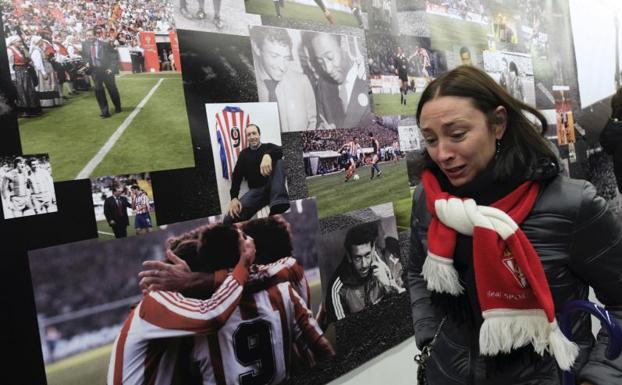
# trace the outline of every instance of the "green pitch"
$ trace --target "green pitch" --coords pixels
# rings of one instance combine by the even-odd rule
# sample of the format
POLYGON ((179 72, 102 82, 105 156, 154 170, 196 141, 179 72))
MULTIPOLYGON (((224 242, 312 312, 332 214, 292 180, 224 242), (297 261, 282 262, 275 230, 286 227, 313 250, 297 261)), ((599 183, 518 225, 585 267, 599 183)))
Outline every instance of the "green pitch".
MULTIPOLYGON (((104 385, 106 380, 108 365, 112 348, 112 344, 108 344, 70 357, 46 366, 46 372, 48 385, 104 385)), ((318 307, 321 300, 321 291, 320 280, 309 282, 311 292, 312 308, 313 314, 317 314, 318 307)))
POLYGON ((421 96, 419 92, 415 93, 409 92, 407 98, 407 105, 400 104, 400 94, 398 93, 393 94, 383 93, 379 93, 373 94, 374 107, 374 111, 377 115, 384 116, 392 116, 396 115, 403 116, 415 116, 417 105, 421 96))
POLYGON ((487 40, 488 26, 473 22, 456 19, 439 15, 427 14, 426 17, 428 27, 433 48, 438 49, 452 51, 454 46, 469 46, 478 47, 483 50, 488 48, 488 38, 487 40))
MULTIPOLYGON (((281 15, 286 18, 294 18, 314 21, 320 23, 329 23, 320 8, 315 5, 310 5, 298 4, 293 2, 285 1, 285 6, 280 9, 281 15)), ((245 2, 247 13, 257 14, 276 17, 276 12, 273 0, 249 0, 245 2)), ((335 24, 343 25, 347 26, 358 27, 358 23, 356 19, 351 13, 333 10, 329 10, 335 18, 335 24)))
MULTIPOLYGON (((389 162, 380 163, 379 167, 382 171, 382 175, 370 181, 370 166, 358 168, 356 172, 361 178, 356 181, 352 180, 344 182, 345 176, 343 172, 323 176, 307 178, 307 184, 310 196, 316 197, 319 218, 323 218, 365 208, 383 203, 400 201, 409 197, 409 190, 407 176, 406 163, 403 159, 397 163, 389 162)), ((400 223, 404 221, 399 218, 395 218, 400 223)))
MULTIPOLYGON (((183 91, 181 75, 176 73, 128 74, 118 76, 116 81, 120 93, 123 111, 107 119, 102 119, 93 91, 82 92, 66 101, 64 106, 44 110, 44 116, 19 120, 20 135, 24 154, 49 153, 53 175, 56 181, 74 179, 159 80, 164 79, 158 88, 98 166, 92 172, 91 176, 107 176, 157 170, 190 167, 195 166, 183 91)), ((114 110, 113 104, 109 101, 110 108, 114 110)))
MULTIPOLYGON (((97 221, 98 238, 102 241, 111 240, 115 239, 112 229, 108 224, 106 220, 97 221)), ((130 224, 127 229, 127 233, 128 237, 136 235, 134 227, 134 216, 129 216, 129 222, 130 224)), ((150 213, 152 221, 153 227, 150 231, 157 231, 158 227, 156 217, 154 212, 150 213)))

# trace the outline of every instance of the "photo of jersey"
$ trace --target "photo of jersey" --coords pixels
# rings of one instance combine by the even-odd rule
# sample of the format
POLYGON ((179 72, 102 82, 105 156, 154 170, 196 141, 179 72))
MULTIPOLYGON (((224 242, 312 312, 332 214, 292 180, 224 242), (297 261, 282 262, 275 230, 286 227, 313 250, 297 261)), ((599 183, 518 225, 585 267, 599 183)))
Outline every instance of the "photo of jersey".
POLYGON ((219 146, 219 152, 222 169, 223 179, 230 180, 240 152, 247 147, 247 143, 244 131, 245 127, 250 123, 250 116, 240 108, 235 106, 226 106, 223 110, 215 114, 216 125, 214 130, 216 135, 219 146))
POLYGON ((203 377, 203 384, 246 384, 250 383, 279 384, 289 377, 293 352, 293 344, 300 346, 312 346, 323 334, 304 301, 289 282, 285 282, 251 294, 245 291, 238 307, 218 333, 207 336, 196 336, 192 359, 197 361, 203 377))

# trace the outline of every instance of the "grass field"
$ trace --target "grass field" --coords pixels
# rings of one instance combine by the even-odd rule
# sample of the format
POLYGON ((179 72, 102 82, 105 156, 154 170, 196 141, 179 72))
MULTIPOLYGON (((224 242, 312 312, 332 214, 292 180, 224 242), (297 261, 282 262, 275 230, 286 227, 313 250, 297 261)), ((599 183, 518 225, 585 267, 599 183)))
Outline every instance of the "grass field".
MULTIPOLYGON (((360 209, 387 202, 399 202, 409 197, 409 191, 406 168, 406 162, 402 160, 398 163, 385 162, 380 164, 382 172, 381 177, 370 180, 370 167, 367 166, 357 169, 357 173, 361 178, 357 181, 344 182, 344 173, 338 173, 317 177, 307 178, 307 184, 310 196, 316 196, 319 218, 323 218, 360 209)), ((403 218, 396 218, 399 223, 406 223, 403 218)), ((405 210, 401 209, 400 216, 404 214, 405 210)), ((396 209, 396 217, 398 213, 396 209)))
MULTIPOLYGON (((121 98, 123 111, 107 119, 102 119, 93 91, 84 92, 67 100, 64 106, 45 110, 44 116, 19 120, 20 134, 24 154, 49 153, 53 175, 55 181, 75 179, 78 174, 156 84, 160 79, 164 79, 155 92, 108 153, 89 176, 107 176, 157 170, 195 166, 181 78, 181 74, 163 73, 161 74, 125 74, 117 77, 117 84, 121 98)), ((112 103, 108 103, 113 111, 112 103)))
POLYGON ((391 116, 395 115, 406 116, 415 116, 417 105, 421 96, 421 93, 414 93, 410 92, 407 97, 407 105, 400 104, 400 94, 398 93, 393 94, 377 93, 373 94, 374 107, 374 111, 377 115, 384 116, 391 116))
MULTIPOLYGON (((280 11, 282 16, 288 18, 294 18, 314 21, 320 23, 329 23, 320 8, 314 5, 312 6, 294 3, 286 0, 285 5, 280 11)), ((246 12, 249 13, 276 17, 276 12, 273 0, 248 0, 246 3, 246 12)), ((356 19, 351 13, 339 11, 329 10, 335 18, 335 24, 343 25, 347 26, 358 27, 358 23, 356 19)))
MULTIPOLYGON (((108 365, 112 348, 112 343, 104 346, 81 353, 46 366, 46 372, 48 385, 104 385, 106 380, 108 365)), ((316 314, 321 300, 321 288, 319 280, 310 283, 311 296, 313 313, 316 314)), ((327 337, 334 339, 334 333, 327 337)))
MULTIPOLYGON (((98 238, 102 241, 111 240, 115 239, 113 232, 111 228, 108 224, 106 220, 97 221, 98 238)), ((127 233, 128 237, 136 235, 134 227, 134 216, 129 216, 129 222, 130 224, 127 229, 127 233)), ((157 231, 158 227, 156 217, 154 212, 150 213, 153 226, 152 231, 157 231)))
MULTIPOLYGON (((452 52, 455 46, 459 48, 462 46, 476 47, 481 50, 488 49, 488 41, 487 36, 488 30, 487 26, 475 22, 460 20, 438 15, 427 14, 426 19, 429 30, 433 48, 452 52)), ((456 61, 455 66, 462 64, 456 61)), ((451 66, 451 64, 448 59, 448 65, 451 66)), ((478 56, 482 55, 480 50, 478 56)), ((456 55, 458 55, 458 51, 455 51, 456 55)), ((475 52, 472 53, 475 58, 475 52)))

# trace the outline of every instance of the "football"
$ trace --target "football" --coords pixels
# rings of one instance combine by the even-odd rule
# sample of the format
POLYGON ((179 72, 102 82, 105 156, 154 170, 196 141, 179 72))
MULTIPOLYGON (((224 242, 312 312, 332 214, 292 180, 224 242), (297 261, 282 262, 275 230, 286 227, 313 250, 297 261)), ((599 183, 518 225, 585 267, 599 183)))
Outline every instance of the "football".
POLYGON ((359 178, 360 178, 358 174, 356 174, 353 176, 353 180, 359 180, 359 178))

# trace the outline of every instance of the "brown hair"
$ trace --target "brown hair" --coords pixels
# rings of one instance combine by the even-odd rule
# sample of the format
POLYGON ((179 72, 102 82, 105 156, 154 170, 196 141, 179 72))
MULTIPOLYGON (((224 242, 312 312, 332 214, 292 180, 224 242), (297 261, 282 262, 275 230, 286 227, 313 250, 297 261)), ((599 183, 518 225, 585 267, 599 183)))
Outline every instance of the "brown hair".
MULTIPOLYGON (((490 76, 478 68, 470 66, 460 66, 450 71, 445 73, 430 83, 423 92, 417 108, 417 121, 418 125, 423 106, 428 102, 442 96, 451 96, 469 98, 475 107, 485 114, 489 126, 496 122, 495 111, 499 106, 503 106, 507 112, 507 120, 505 132, 499 143, 499 152, 494 161, 493 170, 493 179, 498 180, 508 180, 516 177, 516 173, 523 171, 525 178, 531 178, 538 172, 545 163, 559 169, 557 159, 543 135, 547 127, 547 122, 545 118, 539 111, 523 102, 514 98, 490 76), (541 127, 535 124, 526 116, 525 112, 532 114, 540 121, 541 127)), ((425 168, 437 169, 426 150, 422 153, 425 168)))

